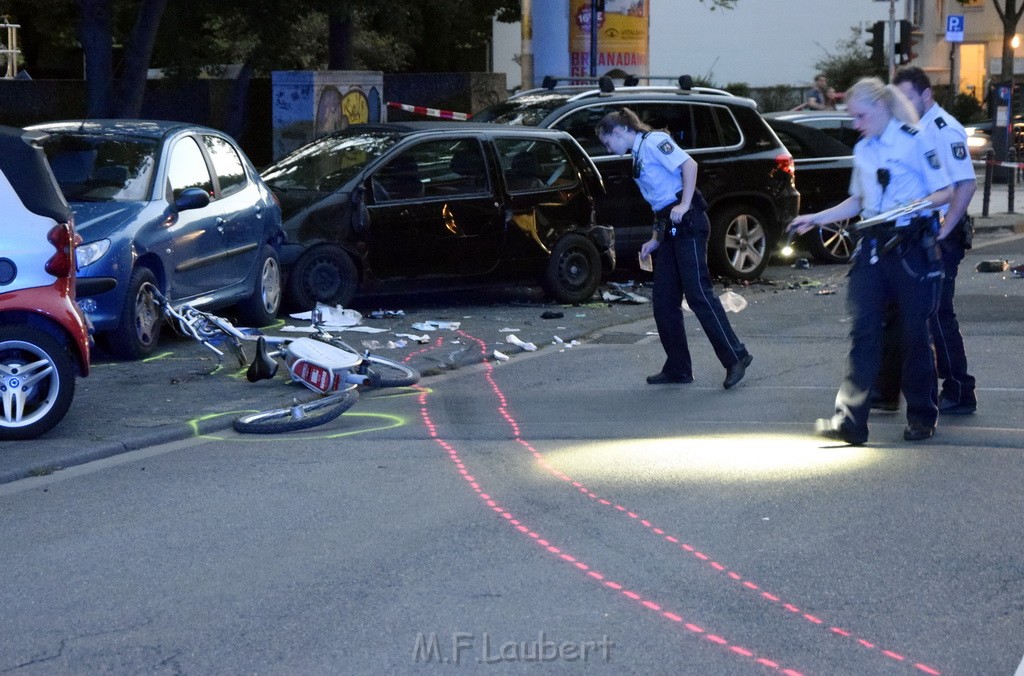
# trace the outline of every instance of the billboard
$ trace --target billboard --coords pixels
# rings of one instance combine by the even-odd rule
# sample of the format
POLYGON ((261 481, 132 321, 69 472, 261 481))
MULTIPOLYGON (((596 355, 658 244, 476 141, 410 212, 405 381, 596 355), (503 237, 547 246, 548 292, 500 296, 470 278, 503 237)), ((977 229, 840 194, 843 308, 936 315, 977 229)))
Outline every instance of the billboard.
MULTIPOLYGON (((633 75, 644 76, 649 75, 649 36, 650 0, 604 0, 604 12, 598 12, 596 74, 600 76, 612 70, 620 70, 633 75)), ((569 25, 570 75, 589 76, 590 70, 591 0, 569 0, 569 25)))

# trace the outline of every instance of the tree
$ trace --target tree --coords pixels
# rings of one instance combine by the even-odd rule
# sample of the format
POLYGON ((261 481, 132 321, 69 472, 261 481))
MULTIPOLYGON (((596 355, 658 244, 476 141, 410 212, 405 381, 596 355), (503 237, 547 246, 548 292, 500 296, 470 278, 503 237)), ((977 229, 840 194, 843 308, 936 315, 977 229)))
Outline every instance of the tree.
POLYGON ((826 50, 826 56, 815 63, 815 69, 825 75, 830 85, 838 91, 844 91, 862 77, 876 75, 884 78, 886 71, 878 69, 872 62, 870 51, 866 46, 864 32, 858 27, 852 27, 850 37, 837 43, 835 52, 831 53, 826 50))
MULTIPOLYGON (((1011 80, 1013 76, 1013 60, 1014 52, 1011 42, 1024 11, 1024 0, 1018 5, 1018 0, 992 0, 994 6, 1001 21, 1003 28, 1001 71, 1001 80, 1011 80)), ((956 0, 959 4, 964 5, 969 4, 971 0, 956 0)))

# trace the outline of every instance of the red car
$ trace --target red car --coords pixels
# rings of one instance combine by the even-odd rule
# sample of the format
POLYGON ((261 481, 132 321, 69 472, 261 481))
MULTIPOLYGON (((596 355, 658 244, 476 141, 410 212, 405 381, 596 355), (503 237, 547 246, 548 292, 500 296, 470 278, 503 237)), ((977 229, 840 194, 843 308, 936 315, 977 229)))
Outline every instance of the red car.
POLYGON ((76 267, 75 260, 76 236, 72 212, 61 193, 39 144, 46 135, 0 126, 0 241, 4 242, 0 255, 0 440, 30 439, 46 432, 62 420, 72 403, 76 377, 88 375, 90 366, 89 333, 86 320, 75 300, 76 267))

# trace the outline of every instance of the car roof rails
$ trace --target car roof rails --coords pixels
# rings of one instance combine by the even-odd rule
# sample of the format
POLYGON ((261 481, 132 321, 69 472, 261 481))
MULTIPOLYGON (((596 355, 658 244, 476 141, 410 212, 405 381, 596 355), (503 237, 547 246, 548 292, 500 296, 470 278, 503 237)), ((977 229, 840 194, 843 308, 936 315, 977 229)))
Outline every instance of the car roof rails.
MULTIPOLYGON (((635 91, 665 91, 672 90, 702 94, 711 94, 733 96, 730 92, 721 89, 699 86, 695 86, 692 76, 686 74, 678 76, 639 75, 625 74, 622 78, 623 86, 635 91), (674 81, 677 86, 665 86, 653 85, 639 86, 640 81, 650 82, 654 80, 674 81)), ((611 93, 617 90, 612 76, 606 75, 597 77, 587 76, 558 76, 546 75, 543 79, 541 88, 545 90, 553 90, 559 87, 559 81, 570 81, 569 85, 578 87, 583 83, 592 83, 597 82, 600 93, 611 93)))

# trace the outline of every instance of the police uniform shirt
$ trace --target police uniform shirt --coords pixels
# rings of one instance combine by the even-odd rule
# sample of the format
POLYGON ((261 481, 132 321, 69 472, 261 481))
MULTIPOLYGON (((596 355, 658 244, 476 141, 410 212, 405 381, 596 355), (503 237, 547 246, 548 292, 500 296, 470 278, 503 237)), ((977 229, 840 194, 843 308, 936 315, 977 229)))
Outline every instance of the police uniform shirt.
POLYGON ((636 135, 632 150, 634 165, 634 178, 645 200, 657 211, 679 201, 678 195, 682 189, 681 166, 691 157, 677 145, 667 133, 660 131, 653 131, 636 135))
POLYGON ((863 219, 874 215, 920 199, 951 184, 949 177, 942 165, 942 161, 929 135, 922 133, 920 128, 892 118, 880 136, 863 138, 854 147, 854 171, 851 179, 850 194, 860 199, 863 219), (879 172, 885 169, 888 177, 887 185, 883 188, 879 172))
MULTIPOLYGON (((953 184, 965 181, 976 182, 976 174, 966 143, 967 135, 963 126, 946 111, 934 103, 921 118, 920 125, 923 130, 932 135, 932 141, 936 147, 941 161, 953 184)), ((948 209, 948 205, 941 208, 944 215, 948 209)))

